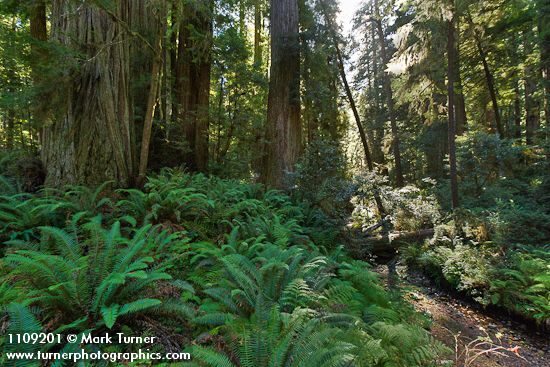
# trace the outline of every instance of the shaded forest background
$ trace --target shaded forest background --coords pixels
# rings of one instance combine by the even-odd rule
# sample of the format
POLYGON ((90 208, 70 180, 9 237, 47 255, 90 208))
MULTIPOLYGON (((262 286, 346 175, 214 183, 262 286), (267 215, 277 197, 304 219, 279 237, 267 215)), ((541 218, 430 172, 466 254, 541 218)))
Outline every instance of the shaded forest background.
MULTIPOLYGON (((543 1, 429 2, 366 2, 356 15, 353 42, 341 35, 336 19, 337 3, 327 0, 268 4, 261 1, 56 2, 4 1, 2 7, 2 146, 36 154, 43 161, 47 185, 95 184, 114 179, 121 186, 137 184, 148 170, 184 165, 188 170, 241 178, 258 177, 270 186, 285 188, 284 178, 317 142, 335 146, 354 162, 348 167, 370 167, 399 187, 425 178, 457 180, 454 134, 459 140, 459 154, 466 153, 465 145, 477 143, 530 157, 516 162, 491 151, 482 165, 498 173, 495 178, 510 177, 508 168, 522 162, 525 167, 544 161, 548 132, 548 65, 547 4, 543 1), (355 55, 353 79, 346 80, 347 55, 355 55), (350 120, 347 113, 351 99, 355 116, 350 120), (365 145, 360 149, 350 148, 356 140, 365 145), (364 132, 358 134, 354 119, 364 132)), ((473 172, 466 165, 472 162, 462 158, 459 177, 473 172)))

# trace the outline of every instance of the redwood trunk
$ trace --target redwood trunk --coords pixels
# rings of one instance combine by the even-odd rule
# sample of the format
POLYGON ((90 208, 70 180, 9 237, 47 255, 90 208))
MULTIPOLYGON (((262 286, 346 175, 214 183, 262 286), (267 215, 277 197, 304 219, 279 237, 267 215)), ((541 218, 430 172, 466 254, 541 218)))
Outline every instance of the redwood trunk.
MULTIPOLYGON (((47 172, 46 185, 57 187, 67 184, 96 185, 109 180, 114 180, 115 184, 123 186, 128 185, 132 176, 132 168, 129 113, 130 107, 128 88, 129 72, 129 51, 127 42, 122 41, 128 36, 121 25, 102 9, 89 3, 78 3, 68 0, 53 0, 52 5, 52 38, 65 46, 81 53, 85 58, 78 67, 70 71, 70 80, 64 88, 67 94, 67 102, 59 119, 55 119, 52 124, 44 127, 42 156, 47 172)), ((128 1, 120 0, 112 11, 120 21, 128 21, 128 1)))
POLYGON ((176 98, 178 105, 178 118, 180 127, 177 139, 184 139, 187 144, 187 150, 184 154, 183 160, 187 167, 192 171, 206 172, 208 164, 208 139, 211 60, 212 30, 211 2, 207 6, 203 3, 197 4, 189 4, 184 7, 180 23, 176 72, 176 98), (200 37, 191 34, 190 28, 200 32, 200 37))
POLYGON ((292 171, 299 154, 301 139, 300 106, 300 64, 298 24, 298 0, 272 0, 270 21, 271 31, 271 60, 266 135, 266 143, 263 168, 263 182, 270 187, 280 188, 284 187, 284 179, 286 172, 292 171))

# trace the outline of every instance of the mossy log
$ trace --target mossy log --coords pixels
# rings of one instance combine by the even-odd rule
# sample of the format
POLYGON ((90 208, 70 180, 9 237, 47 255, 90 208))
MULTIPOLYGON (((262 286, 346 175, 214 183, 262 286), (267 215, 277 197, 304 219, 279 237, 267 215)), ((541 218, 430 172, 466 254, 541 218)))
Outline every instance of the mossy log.
POLYGON ((390 232, 389 234, 377 236, 367 236, 363 233, 357 231, 352 237, 350 241, 351 251, 357 258, 364 258, 370 255, 383 262, 394 258, 397 250, 402 246, 421 241, 434 235, 434 228, 429 228, 416 231, 408 231, 390 232))

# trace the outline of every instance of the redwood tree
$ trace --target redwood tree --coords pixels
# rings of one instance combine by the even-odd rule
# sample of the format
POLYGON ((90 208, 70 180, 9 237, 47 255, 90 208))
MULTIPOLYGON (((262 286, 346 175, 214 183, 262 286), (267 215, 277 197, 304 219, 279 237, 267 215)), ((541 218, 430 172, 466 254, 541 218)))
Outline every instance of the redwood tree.
POLYGON ((52 0, 52 39, 77 53, 79 57, 74 57, 75 65, 68 73, 67 79, 61 89, 65 94, 66 103, 51 124, 46 125, 43 130, 43 139, 42 156, 47 172, 46 183, 51 186, 60 186, 64 184, 78 184, 95 185, 112 179, 119 185, 126 185, 130 183, 132 175, 132 145, 130 136, 129 65, 129 46, 126 40, 129 36, 124 27, 128 19, 128 0, 116 1, 108 9, 86 2, 76 2, 69 0, 52 0))
POLYGON ((264 155, 263 174, 263 182, 269 186, 279 188, 283 187, 285 172, 292 171, 300 150, 301 140, 300 101, 300 73, 298 0, 272 0, 270 20, 271 32, 271 60, 266 133, 266 143, 264 155))
POLYGON ((185 2, 181 13, 178 42, 177 58, 175 66, 176 85, 175 89, 177 116, 181 128, 179 138, 183 137, 187 145, 187 149, 182 160, 190 170, 204 172, 208 169, 208 140, 210 81, 211 69, 212 23, 213 2, 209 1, 203 2, 185 2))

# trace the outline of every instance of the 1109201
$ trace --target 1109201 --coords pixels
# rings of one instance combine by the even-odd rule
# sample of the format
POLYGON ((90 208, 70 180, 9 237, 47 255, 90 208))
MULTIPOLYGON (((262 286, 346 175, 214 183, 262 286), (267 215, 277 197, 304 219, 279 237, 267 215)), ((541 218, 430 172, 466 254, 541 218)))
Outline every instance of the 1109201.
POLYGON ((7 334, 7 337, 10 344, 22 344, 20 343, 29 344, 56 344, 61 343, 63 337, 61 334, 45 333, 20 333, 16 334, 7 334))

